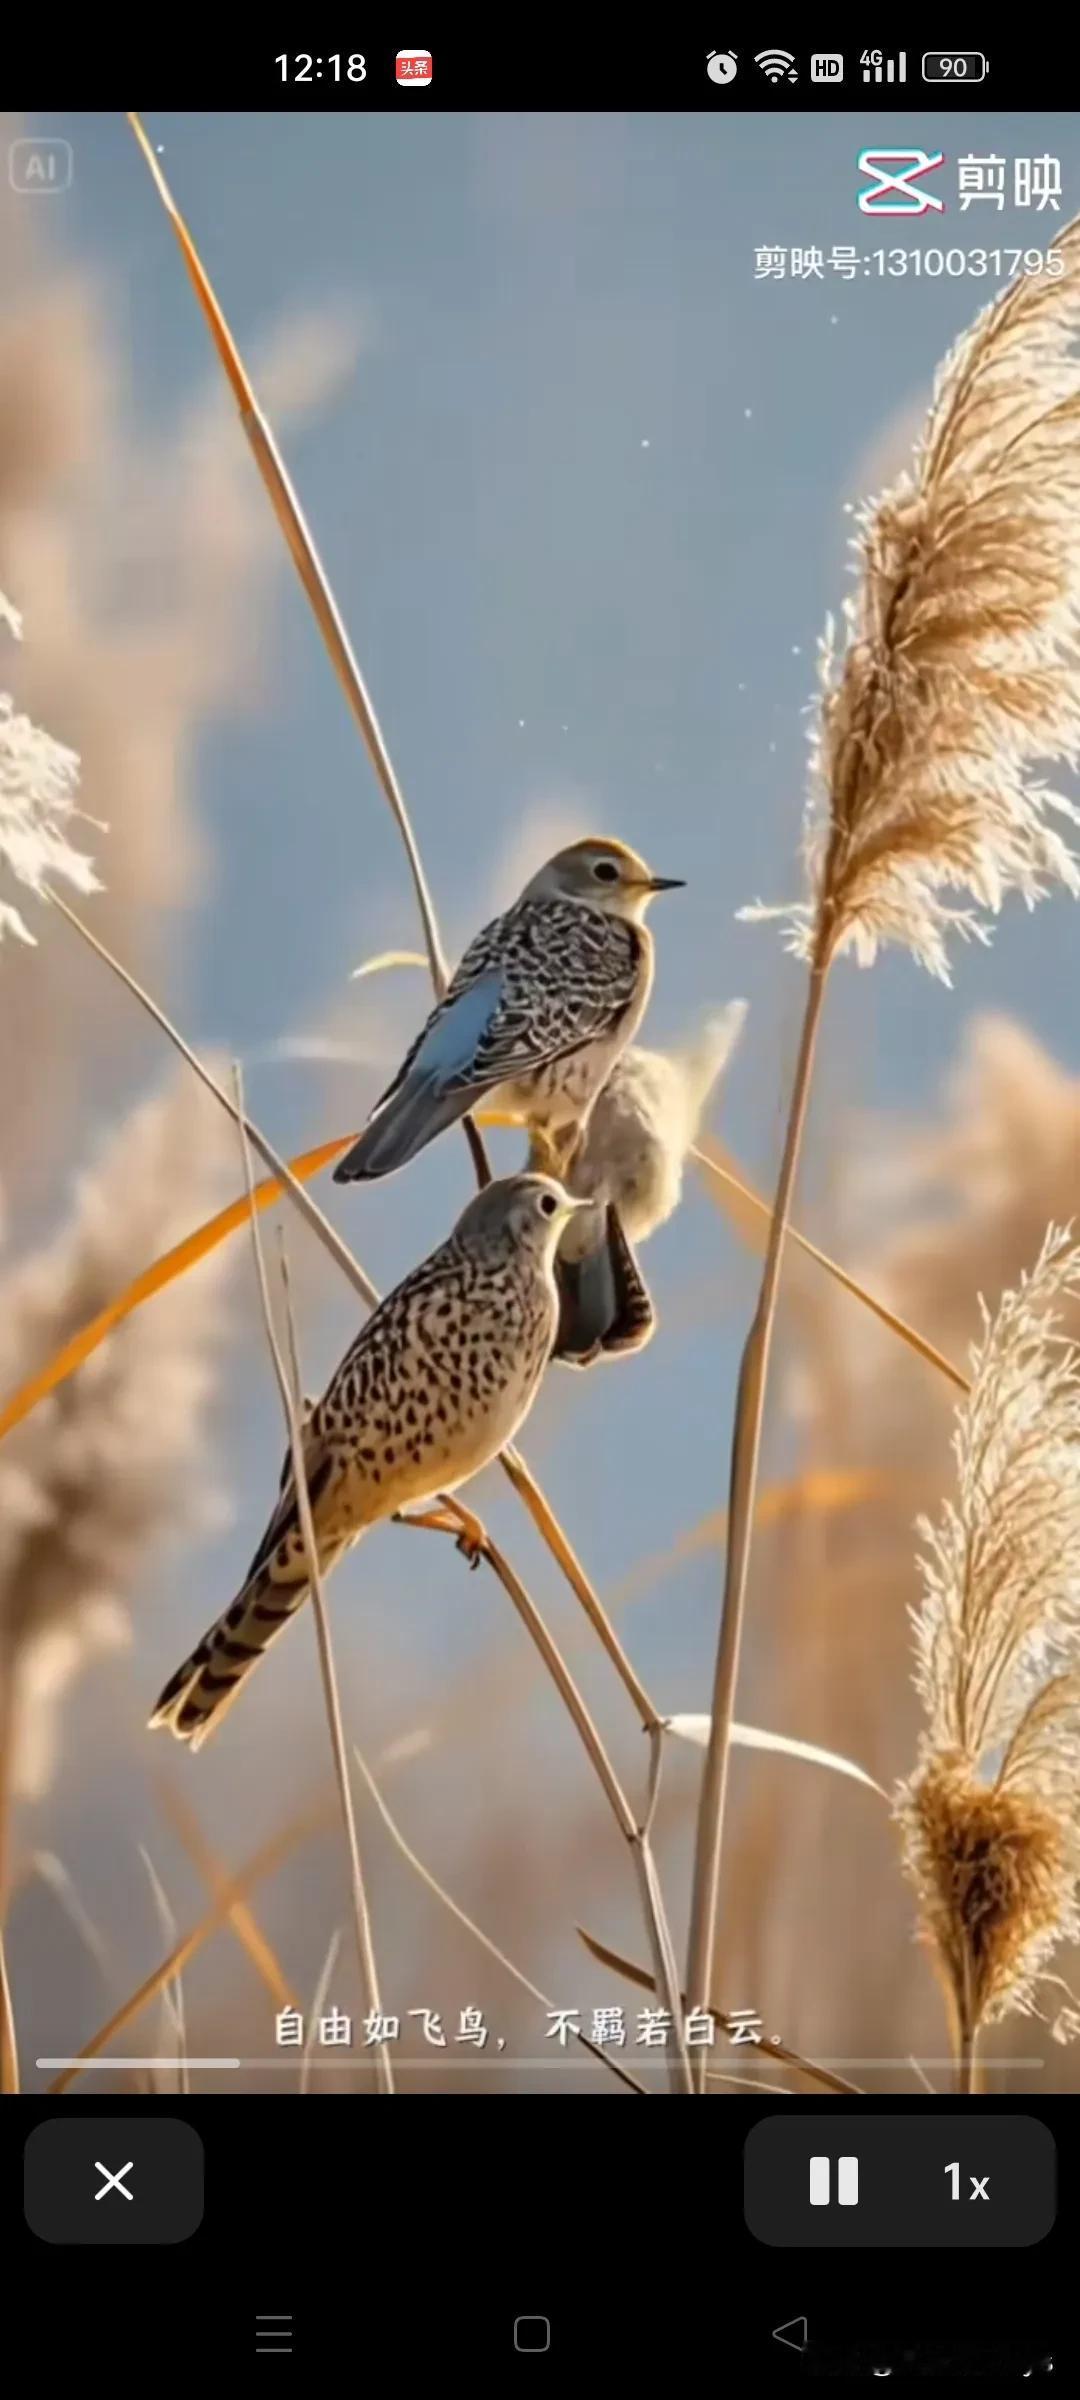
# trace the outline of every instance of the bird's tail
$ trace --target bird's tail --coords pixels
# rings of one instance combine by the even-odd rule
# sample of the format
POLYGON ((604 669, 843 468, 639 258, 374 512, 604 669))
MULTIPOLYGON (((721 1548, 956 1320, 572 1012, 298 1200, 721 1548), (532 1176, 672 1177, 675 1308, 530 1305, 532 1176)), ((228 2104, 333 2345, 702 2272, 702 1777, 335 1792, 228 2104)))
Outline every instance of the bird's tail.
POLYGON ((150 1721, 151 1728, 166 1726, 176 1737, 197 1751, 217 1724, 259 1661, 308 1596, 309 1584, 299 1561, 296 1582, 280 1581, 281 1570, 271 1562, 254 1571, 226 1612, 214 1623, 162 1691, 150 1721))
POLYGON ((608 1205, 600 1239, 579 1259, 560 1252, 555 1265, 560 1304, 559 1324, 552 1355, 565 1364, 584 1368, 603 1355, 616 1355, 644 1347, 655 1329, 655 1312, 647 1287, 614 1205, 608 1205))
POLYGON ((409 1077, 376 1111, 357 1140, 333 1168, 334 1180, 340 1183, 378 1179, 401 1168, 447 1127, 467 1112, 471 1096, 468 1091, 438 1092, 428 1076, 409 1077))

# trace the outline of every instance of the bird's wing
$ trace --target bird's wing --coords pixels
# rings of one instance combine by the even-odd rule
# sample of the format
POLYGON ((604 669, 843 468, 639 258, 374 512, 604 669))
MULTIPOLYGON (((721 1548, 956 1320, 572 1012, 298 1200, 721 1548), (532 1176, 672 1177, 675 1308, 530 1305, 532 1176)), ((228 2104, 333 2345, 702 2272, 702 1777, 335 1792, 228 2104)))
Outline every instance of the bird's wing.
MULTIPOLYGON (((278 1542, 296 1526, 299 1519, 291 1447, 286 1452, 279 1484, 279 1497, 248 1571, 247 1581, 267 1564, 278 1542)), ((318 1525, 318 1502, 331 1477, 334 1462, 329 1447, 313 1420, 309 1419, 301 1435, 308 1494, 316 1529, 318 1525)))
POLYGON ((421 1078, 439 1098, 467 1090, 475 1097, 554 1062, 614 1030, 636 994, 640 951, 636 928, 570 903, 542 901, 524 902, 477 936, 373 1116, 408 1082, 413 1089, 421 1078))
POLYGON ((363 1132, 334 1169, 335 1182, 374 1180, 403 1166, 442 1131, 465 1114, 490 1083, 475 1081, 475 1062, 485 1031, 498 1014, 503 978, 497 966, 482 973, 452 996, 450 992, 432 1015, 389 1088, 372 1111, 363 1132))
POLYGON ((407 1081, 412 1087, 423 1081, 436 1096, 474 1084, 477 1061, 504 1015, 505 972, 501 964, 490 961, 465 978, 468 955, 404 1061, 401 1070, 372 1113, 376 1117, 384 1105, 395 1097, 407 1081))
POLYGON ((634 928, 570 903, 524 901, 477 936, 394 1080, 370 1114, 365 1130, 333 1170, 336 1182, 370 1180, 395 1171, 498 1086, 521 1079, 612 1032, 631 1005, 638 988, 641 940, 634 928))

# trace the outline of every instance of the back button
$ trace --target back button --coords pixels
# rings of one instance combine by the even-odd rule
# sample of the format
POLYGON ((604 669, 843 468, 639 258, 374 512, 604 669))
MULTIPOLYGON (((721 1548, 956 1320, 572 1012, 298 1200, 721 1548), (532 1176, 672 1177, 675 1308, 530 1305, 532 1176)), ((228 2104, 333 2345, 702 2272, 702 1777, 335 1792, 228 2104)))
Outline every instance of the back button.
POLYGON ((204 2205, 204 2154, 202 2142, 191 2126, 181 2119, 152 2117, 95 2119, 76 2114, 39 2123, 27 2139, 24 2154, 24 2213, 30 2229, 40 2240, 57 2245, 127 2245, 176 2244, 189 2238, 201 2223, 204 2205))

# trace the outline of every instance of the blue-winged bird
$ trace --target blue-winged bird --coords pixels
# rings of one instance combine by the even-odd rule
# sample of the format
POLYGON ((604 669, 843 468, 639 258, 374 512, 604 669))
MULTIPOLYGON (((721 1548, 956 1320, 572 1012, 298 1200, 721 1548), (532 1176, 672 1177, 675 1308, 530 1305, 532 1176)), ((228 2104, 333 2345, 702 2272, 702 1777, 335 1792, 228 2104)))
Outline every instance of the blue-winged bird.
POLYGON ((377 1179, 402 1167, 443 1130, 481 1103, 527 1124, 545 1140, 544 1161, 555 1165, 566 1156, 612 1066, 641 1021, 653 978, 653 945, 644 918, 653 895, 681 881, 654 875, 636 854, 616 841, 595 837, 564 848, 532 878, 517 901, 477 935, 360 1137, 334 1168, 336 1181, 377 1179))

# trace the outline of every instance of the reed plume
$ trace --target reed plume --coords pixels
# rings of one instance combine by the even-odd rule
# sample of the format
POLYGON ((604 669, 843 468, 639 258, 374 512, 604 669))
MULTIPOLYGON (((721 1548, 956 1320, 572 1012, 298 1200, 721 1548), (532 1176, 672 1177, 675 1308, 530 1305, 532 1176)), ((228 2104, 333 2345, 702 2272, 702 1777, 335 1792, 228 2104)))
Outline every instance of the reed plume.
MULTIPOLYGON (((891 1789, 913 1759, 922 1716, 910 1678, 911 1523, 919 1511, 935 1514, 949 1481, 956 1391, 827 1277, 801 1271, 790 1253, 775 1372, 803 1480, 829 1473, 865 1498, 767 1532, 760 1501, 755 1527, 754 1644, 739 1691, 739 1713, 761 1723, 788 1725, 859 1760, 891 1789)), ((830 1131, 828 1200, 833 1246, 872 1292, 933 1336, 966 1373, 969 1348, 981 1332, 979 1298, 1014 1286, 1039 1253, 1048 1219, 1063 1224, 1076 1208, 1080 1135, 1080 1081, 1016 1018, 980 1011, 964 1023, 932 1112, 901 1118, 883 1110, 850 1112, 830 1131)), ((725 1964, 811 2047, 825 2035, 836 2055, 938 2058, 942 2048, 936 1987, 908 1942, 909 1889, 891 1873, 891 1829, 829 1778, 815 1778, 795 1819, 764 1777, 742 1790, 725 1847, 725 1964), (767 1963, 757 1948, 763 1878, 773 1898, 760 1939, 771 1942, 767 1963), (860 1898, 872 1886, 879 1892, 871 1937, 860 1898), (823 1885, 816 1864, 827 1852, 835 1867, 823 1885)), ((1031 2047, 1030 2029, 1016 2016, 995 2032, 995 2074, 1031 2047)), ((1058 2082, 1080 2080, 1080 2044, 1059 2061, 1058 2082)), ((1080 1336, 1080 1304, 1063 1301, 1064 1330, 1080 1336)))
MULTIPOLYGON (((10 694, 0 689, 0 863, 16 882, 40 897, 51 876, 61 876, 85 894, 100 889, 89 858, 73 848, 67 836, 72 817, 78 813, 79 760, 77 754, 17 712, 10 694)), ((6 930, 32 946, 36 940, 17 907, 0 896, 0 941, 6 930)), ((23 630, 18 612, 0 591, 0 628, 19 641, 23 630)))
POLYGON ((1030 907, 1055 884, 1080 895, 1080 869, 1054 819, 1077 819, 1074 805, 1033 778, 1037 763, 1073 762, 1080 751, 1080 360, 1073 347, 1080 315, 1080 219, 1061 235, 1061 274, 1020 279, 1000 294, 948 356, 939 374, 924 434, 907 475, 861 511, 857 532, 858 590, 845 609, 842 651, 826 633, 805 837, 807 895, 783 915, 790 947, 810 965, 809 987, 761 1291, 740 1370, 733 1441, 725 1588, 695 1854, 687 1980, 691 2005, 704 2003, 712 1974, 731 1718, 734 1706, 767 1375, 780 1271, 828 973, 843 950, 869 965, 884 941, 900 944, 931 972, 948 982, 948 937, 987 939, 987 920, 1013 891, 1030 907), (949 892, 965 892, 971 905, 951 906, 949 892))
MULTIPOLYGON (((244 718, 273 677, 273 594, 283 559, 216 379, 193 375, 164 398, 151 426, 136 408, 116 319, 119 294, 109 271, 63 256, 50 239, 53 228, 3 181, 0 193, 0 584, 25 619, 26 641, 15 651, 0 620, 0 690, 12 689, 18 710, 79 754, 82 807, 109 826, 108 841, 70 836, 76 849, 97 850, 108 889, 93 904, 94 927, 141 971, 174 969, 175 931, 208 882, 212 859, 195 789, 195 749, 208 722, 244 718)), ((52 975, 16 940, 5 945, 0 1087, 6 1185, 13 1219, 46 1208, 73 1152, 91 1134, 97 1111, 115 1105, 119 1069, 138 1076, 137 1035, 90 961, 72 954, 62 927, 37 925, 65 947, 62 968, 52 975)), ((259 364, 274 404, 290 427, 309 421, 337 398, 357 350, 351 313, 323 306, 291 309, 269 325, 259 364)))
POLYGON ((1056 882, 1080 895, 1080 868, 1052 818, 1080 821, 1075 804, 1030 778, 1035 762, 1075 761, 1080 748, 1080 362, 1072 348, 1080 320, 1080 219, 1062 235, 1062 276, 1021 278, 988 307, 942 365, 924 434, 909 472, 860 511, 856 541, 860 586, 844 610, 845 642, 838 658, 831 622, 821 646, 821 702, 813 730, 811 789, 805 824, 806 898, 789 909, 742 912, 786 917, 789 947, 809 962, 849 949, 866 965, 885 941, 898 944, 947 983, 949 934, 986 939, 986 920, 1014 890, 1031 906, 1056 882), (954 910, 940 895, 965 890, 977 906, 954 910))
MULTIPOLYGON (((166 1534, 214 1520, 203 1442, 221 1325, 222 1266, 214 1265, 125 1324, 66 1385, 26 1419, 0 1451, 0 1799, 41 1793, 51 1779, 62 1693, 89 1657, 126 1639, 127 1604, 143 1564, 166 1534)), ((184 1231, 234 1173, 230 1129, 186 1074, 119 1125, 97 1165, 82 1178, 69 1221, 47 1247, 8 1267, 0 1283, 0 1383, 9 1388, 124 1284, 133 1258, 184 1231)))
MULTIPOLYGON (((933 1327, 951 1355, 960 1359, 979 1330, 978 1293, 1011 1287, 1040 1247, 1046 1223, 1068 1221, 1077 1204, 1077 1163, 1080 1158, 1080 1079, 1052 1055, 1026 1026, 1004 1014, 985 1012, 973 1017, 964 1028, 958 1055, 945 1084, 943 1113, 938 1122, 892 1135, 878 1123, 867 1144, 874 1154, 851 1196, 862 1223, 884 1224, 872 1254, 859 1264, 896 1308, 933 1327), (897 1224, 895 1194, 904 1205, 897 1224)), ((866 1383, 882 1373, 882 1344, 865 1341, 865 1361, 851 1359, 866 1383)), ((856 1332, 854 1312, 844 1310, 852 1337, 856 1332)))
MULTIPOLYGON (((1080 1934, 1080 1352, 1062 1333, 1062 1311, 1080 1295, 1080 1245, 1052 1225, 1033 1271, 1004 1295, 993 1318, 983 1307, 983 1337, 972 1353, 972 1389, 956 1411, 956 1498, 946 1501, 936 1524, 920 1518, 922 1603, 913 1613, 916 1687, 926 1718, 915 1769, 897 1795, 904 1864, 918 1896, 920 1926, 946 1984, 956 2025, 959 2088, 971 2090, 980 2029, 1013 2012, 1034 2013, 1052 1952, 1080 1934)), ((1080 2028, 1080 2016, 1070 2007, 1059 2014, 1054 2030, 1061 2036, 1080 2028)))

